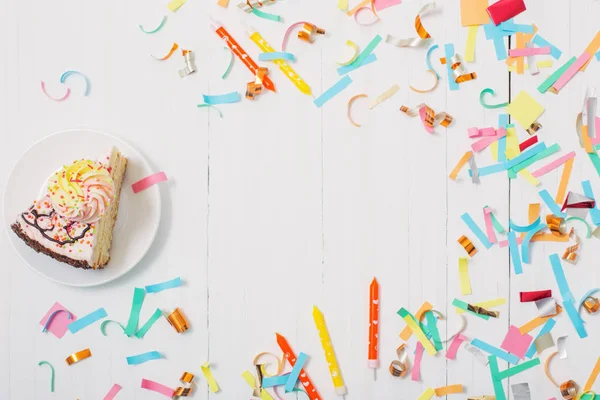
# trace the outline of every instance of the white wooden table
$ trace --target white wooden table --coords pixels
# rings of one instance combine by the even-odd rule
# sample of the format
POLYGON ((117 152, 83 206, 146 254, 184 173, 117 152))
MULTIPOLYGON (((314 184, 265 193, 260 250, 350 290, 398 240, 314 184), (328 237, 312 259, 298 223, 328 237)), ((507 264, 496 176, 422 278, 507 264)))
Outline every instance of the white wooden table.
MULTIPOLYGON (((311 46, 291 38, 288 48, 298 59, 294 67, 318 95, 338 80, 335 62, 345 58, 345 40, 352 39, 363 48, 376 33, 405 37, 414 36, 413 20, 425 0, 411 0, 381 12, 382 22, 363 28, 337 9, 334 0, 288 0, 266 10, 284 16, 283 25, 237 11, 234 0, 227 11, 210 1, 189 0, 176 14, 168 12, 165 0, 33 1, 0 0, 0 133, 0 187, 4 187, 10 168, 33 142, 52 132, 75 127, 87 127, 113 133, 134 144, 150 161, 155 170, 165 170, 171 180, 161 187, 163 202, 161 229, 149 254, 131 273, 111 284, 91 289, 75 289, 51 283, 26 267, 1 233, 2 275, 0 284, 0 399, 101 399, 115 382, 124 387, 118 399, 161 399, 160 395, 139 389, 142 376, 175 387, 183 370, 201 375, 200 365, 209 359, 223 392, 212 395, 201 377, 194 398, 248 399, 252 392, 240 376, 259 351, 277 351, 275 331, 287 336, 296 351, 311 354, 307 370, 325 400, 335 396, 311 313, 314 304, 324 312, 351 399, 414 399, 426 388, 462 382, 470 395, 493 394, 489 370, 461 348, 455 361, 424 355, 420 382, 392 378, 387 371, 405 324, 396 313, 401 306, 414 312, 424 300, 450 318, 441 330, 450 331, 461 322, 450 305, 455 296, 472 302, 499 297, 508 298, 497 321, 469 318, 466 334, 499 346, 510 324, 521 325, 536 315, 535 305, 519 303, 519 291, 551 288, 559 296, 547 255, 564 250, 562 243, 533 243, 532 262, 518 278, 511 269, 508 248, 482 249, 469 264, 474 295, 460 296, 456 259, 465 253, 456 241, 462 233, 474 238, 459 217, 466 210, 482 225, 482 206, 491 205, 503 221, 527 222, 527 204, 540 201, 536 189, 520 178, 509 181, 504 173, 483 177, 480 185, 472 185, 463 172, 456 183, 447 176, 470 143, 466 128, 496 126, 499 110, 483 110, 477 99, 482 88, 493 87, 500 102, 524 89, 546 106, 539 139, 577 153, 569 189, 581 192, 580 180, 589 179, 600 194, 600 180, 577 140, 574 123, 587 86, 600 84, 599 63, 595 60, 558 95, 540 95, 535 88, 552 69, 544 69, 539 76, 509 74, 505 64, 496 60, 492 42, 479 29, 475 63, 467 65, 479 78, 450 93, 445 75, 436 91, 421 96, 407 87, 428 85, 423 49, 400 49, 381 43, 376 50, 378 61, 351 74, 355 83, 319 110, 271 65, 270 72, 279 92, 263 94, 258 101, 220 106, 224 116, 196 107, 204 93, 242 92, 252 75, 236 60, 229 78, 221 80, 229 56, 208 24, 210 15, 221 21, 254 58, 259 51, 245 35, 242 20, 254 26, 276 48, 288 24, 307 19, 328 31, 311 46), (61 340, 40 333, 39 319, 57 299, 80 316, 104 306, 112 320, 127 321, 133 289, 179 276, 186 280, 185 287, 146 297, 141 319, 146 320, 155 308, 182 307, 193 328, 179 336, 161 319, 142 340, 132 340, 111 329, 104 338, 96 325, 61 340), (376 382, 367 366, 368 286, 374 275, 381 285, 380 369, 376 382), (430 136, 420 124, 398 111, 400 105, 414 106, 422 102, 454 116, 455 124, 430 136), (58 89, 58 76, 67 69, 79 69, 91 79, 91 96, 81 97, 82 83, 73 79, 71 99, 55 104, 41 93, 39 80, 46 80, 50 91, 58 89), (353 112, 363 129, 352 127, 346 119, 346 101, 357 92, 378 95, 396 83, 401 91, 370 112, 358 101, 353 112), (183 65, 180 55, 161 63, 149 57, 165 53, 174 41, 196 52, 198 73, 181 80, 177 72, 183 65), (167 359, 127 367, 124 357, 152 350, 161 351, 167 359), (89 346, 94 358, 70 368, 62 361, 67 355, 89 346), (49 372, 36 365, 43 358, 56 367, 56 393, 48 393, 49 372), (166 26, 156 35, 144 35, 136 25, 152 26, 168 13, 166 26)), ((600 1, 526 0, 528 9, 516 22, 538 24, 540 33, 565 53, 555 66, 582 52, 599 27, 600 1)), ((598 356, 599 317, 586 316, 589 339, 579 340, 566 315, 560 315, 552 336, 568 335, 568 360, 555 360, 551 370, 559 382, 572 378, 583 386, 598 356)), ((461 26, 458 0, 438 2, 438 11, 422 20, 438 44, 452 43, 463 54, 467 30, 461 26)), ((585 239, 578 266, 563 265, 575 297, 599 284, 597 239, 585 239)), ((529 382, 534 400, 561 396, 538 367, 503 382, 509 393, 509 383, 529 382)), ((555 194, 562 169, 542 177, 542 187, 555 194)), ((493 163, 488 150, 476 158, 480 167, 493 163)), ((518 126, 520 141, 528 135, 518 126)))

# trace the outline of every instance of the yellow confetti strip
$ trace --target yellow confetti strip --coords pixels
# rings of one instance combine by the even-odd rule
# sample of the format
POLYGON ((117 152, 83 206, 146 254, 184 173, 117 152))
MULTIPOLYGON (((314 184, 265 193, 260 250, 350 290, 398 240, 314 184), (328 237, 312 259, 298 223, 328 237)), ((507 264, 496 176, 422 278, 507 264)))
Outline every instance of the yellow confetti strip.
POLYGON ((461 292, 464 295, 468 295, 472 294, 471 286, 470 281, 468 270, 468 261, 466 257, 460 257, 458 260, 458 266, 460 282, 461 292))
MULTIPOLYGON (((487 309, 501 305, 505 304, 507 299, 503 298, 496 298, 498 299, 494 299, 475 303, 471 304, 477 306, 487 309)), ((456 312, 459 314, 466 312, 465 310, 459 309, 457 308, 456 312)))
POLYGON ((428 340, 426 336, 418 324, 413 320, 411 316, 407 313, 403 318, 408 326, 412 331, 415 336, 423 346, 429 355, 435 355, 437 352, 432 343, 428 340))
POLYGON ((427 388, 418 398, 418 400, 430 400, 435 394, 435 393, 434 389, 430 388, 427 388))
POLYGON ((210 368, 209 362, 205 362, 201 367, 203 373, 208 383, 210 391, 214 393, 218 392, 219 391, 219 387, 214 377, 210 368))
MULTIPOLYGON (((420 321, 425 313, 428 311, 432 310, 432 305, 425 301, 415 314, 415 318, 420 321)), ((407 341, 411 337, 412 333, 411 329, 407 326, 406 326, 400 334, 400 338, 405 341, 407 341)))
POLYGON ((475 56, 475 50, 476 40, 478 25, 468 26, 468 31, 466 44, 465 51, 465 62, 474 62, 475 56))
POLYGON ((350 40, 348 40, 345 44, 353 49, 353 53, 352 57, 345 61, 336 63, 341 66, 346 66, 350 64, 355 61, 359 54, 359 52, 358 45, 354 42, 350 40))
POLYGON ((378 105, 394 95, 399 89, 399 86, 395 84, 372 101, 369 106, 369 109, 372 109, 378 105))

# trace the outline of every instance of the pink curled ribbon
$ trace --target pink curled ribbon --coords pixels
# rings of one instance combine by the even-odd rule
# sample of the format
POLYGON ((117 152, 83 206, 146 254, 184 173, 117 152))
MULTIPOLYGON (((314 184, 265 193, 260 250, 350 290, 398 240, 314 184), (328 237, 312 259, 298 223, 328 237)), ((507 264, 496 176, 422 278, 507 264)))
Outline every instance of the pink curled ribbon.
POLYGON ((121 389, 121 386, 117 384, 114 384, 110 390, 104 398, 104 400, 113 400, 114 398, 121 389))
POLYGON ((46 332, 48 327, 52 321, 55 315, 59 313, 60 312, 65 312, 68 314, 68 318, 69 320, 72 319, 72 315, 70 312, 63 309, 59 309, 59 310, 54 311, 48 318, 43 328, 42 332, 46 332))
POLYGON ((287 29, 284 35, 282 42, 282 47, 281 45, 282 51, 285 51, 286 46, 288 38, 291 32, 295 27, 305 25, 303 24, 308 24, 308 22, 302 21, 292 24, 288 29, 287 29))
POLYGON ((156 382, 150 380, 144 379, 142 379, 141 386, 141 388, 153 391, 162 394, 167 397, 171 398, 174 396, 175 392, 174 390, 166 386, 156 382))
POLYGON ((460 346, 467 338, 461 334, 457 334, 454 338, 446 354, 446 358, 449 359, 454 360, 456 356, 456 354, 460 346))
POLYGON ((45 88, 45 82, 43 81, 41 81, 41 88, 44 94, 50 99, 58 102, 63 101, 68 98, 71 92, 71 91, 68 87, 66 93, 63 97, 57 98, 54 97, 48 94, 45 88))
POLYGON ((148 176, 132 184, 132 189, 135 194, 147 189, 152 186, 156 184, 167 180, 167 175, 163 172, 159 172, 148 176))

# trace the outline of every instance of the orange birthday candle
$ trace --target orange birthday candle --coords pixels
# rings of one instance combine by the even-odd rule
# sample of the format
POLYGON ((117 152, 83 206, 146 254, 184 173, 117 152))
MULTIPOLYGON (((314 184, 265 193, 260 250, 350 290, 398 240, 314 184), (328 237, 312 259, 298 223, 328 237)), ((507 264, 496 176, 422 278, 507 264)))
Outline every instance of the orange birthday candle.
POLYGON ((368 359, 368 367, 375 369, 379 367, 378 347, 379 315, 379 286, 376 278, 373 278, 370 287, 370 313, 369 336, 368 359))

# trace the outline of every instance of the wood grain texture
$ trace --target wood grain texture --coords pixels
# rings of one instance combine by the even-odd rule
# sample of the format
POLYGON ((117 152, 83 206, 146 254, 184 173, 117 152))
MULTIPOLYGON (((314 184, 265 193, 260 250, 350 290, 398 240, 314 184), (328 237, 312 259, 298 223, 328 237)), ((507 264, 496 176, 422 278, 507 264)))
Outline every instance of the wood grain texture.
MULTIPOLYGON (((284 334, 295 351, 310 354, 306 369, 325 400, 335 396, 311 313, 313 304, 323 311, 348 391, 347 399, 415 399, 427 388, 463 383, 469 395, 493 394, 489 371, 461 347, 455 360, 424 355, 420 382, 390 377, 387 367, 394 358, 404 323, 396 313, 401 306, 413 312, 426 300, 449 318, 439 326, 444 337, 461 324, 450 303, 456 296, 472 302, 507 297, 499 320, 468 318, 466 335, 499 346, 510 324, 521 325, 536 315, 535 305, 518 303, 520 290, 557 289, 547 255, 564 250, 564 243, 533 243, 531 263, 515 278, 507 248, 484 249, 459 218, 466 211, 483 227, 483 207, 489 204, 506 227, 509 218, 524 225, 529 202, 539 202, 538 192, 521 178, 509 181, 504 173, 483 177, 480 185, 472 185, 464 169, 455 183, 447 176, 473 141, 467 137, 467 128, 497 126, 499 110, 484 110, 477 99, 482 88, 494 88, 500 101, 525 89, 545 106, 539 140, 560 144, 562 153, 577 151, 569 189, 581 192, 580 181, 589 178, 595 191, 600 194, 599 178, 577 141, 574 126, 587 85, 599 85, 596 59, 557 95, 540 95, 535 88, 553 69, 536 76, 509 74, 504 63, 496 60, 492 43, 478 30, 475 62, 466 67, 478 74, 477 80, 462 84, 459 91, 448 91, 446 71, 439 63, 444 43, 451 43, 463 55, 468 30, 460 26, 459 1, 438 2, 437 9, 421 21, 440 47, 431 57, 443 80, 432 94, 418 94, 408 86, 425 87, 430 83, 424 60, 426 48, 401 49, 381 43, 376 50, 378 61, 352 73, 353 85, 319 109, 273 66, 268 66, 278 94, 264 93, 257 101, 221 106, 223 120, 213 110, 195 109, 203 94, 242 92, 252 76, 237 59, 227 80, 220 79, 229 59, 221 41, 209 28, 209 17, 220 20, 248 53, 257 58, 258 48, 246 37, 243 22, 256 28, 273 47, 278 48, 287 25, 307 19, 328 31, 311 45, 291 37, 287 48, 298 60, 293 66, 318 96, 337 81, 336 62, 347 58, 347 39, 364 48, 375 34, 414 37, 414 16, 426 0, 415 0, 381 11, 382 22, 363 28, 336 8, 335 0, 287 0, 267 10, 285 17, 282 25, 237 11, 234 2, 225 10, 214 2, 189 1, 176 13, 169 13, 164 2, 131 1, 71 2, 66 0, 23 2, 0 0, 0 126, 3 142, 0 151, 0 187, 4 187, 10 168, 30 144, 50 133, 74 127, 88 127, 118 135, 139 149, 157 170, 165 170, 171 181, 162 186, 163 216, 155 244, 140 265, 122 279, 100 288, 72 289, 48 282, 26 267, 1 233, 2 275, 0 293, 0 398, 48 399, 48 373, 35 364, 44 358, 56 366, 56 398, 101 399, 116 382, 124 388, 121 397, 134 400, 161 398, 139 388, 142 377, 175 387, 183 370, 200 375, 200 365, 209 360, 223 393, 211 394, 203 378, 199 379, 197 398, 247 398, 252 394, 240 373, 253 370, 252 358, 261 351, 278 352, 274 332, 284 334), (170 279, 182 275, 186 286, 147 297, 140 320, 146 320, 157 306, 168 311, 180 306, 192 325, 191 331, 179 336, 161 319, 142 340, 128 339, 109 326, 107 338, 94 326, 60 340, 40 333, 39 319, 57 299, 79 316, 104 306, 111 319, 126 321, 133 288, 170 279), (374 275, 381 285, 380 367, 376 382, 367 366, 368 288, 374 275), (412 107, 423 102, 454 117, 454 124, 429 135, 419 122, 398 111, 400 104, 412 107), (71 98, 62 103, 51 102, 39 89, 39 80, 45 80, 49 91, 60 90, 58 79, 66 69, 79 69, 91 79, 90 97, 82 97, 83 84, 73 78, 71 98), (473 294, 461 297, 457 261, 465 253, 456 240, 466 233, 480 252, 468 262, 473 294), (174 42, 196 52, 197 73, 181 80, 176 71, 184 66, 180 55, 161 63, 149 56, 163 54, 174 42), (393 97, 368 112, 366 99, 357 100, 352 111, 363 128, 355 128, 346 119, 346 100, 363 91, 371 100, 395 84, 401 88, 393 97), (126 365, 125 356, 158 349, 167 359, 132 367, 126 365), (70 368, 63 361, 65 356, 88 346, 95 356, 70 368), (167 14, 169 20, 158 34, 144 35, 136 25, 150 26, 167 14)), ((541 34, 564 52, 555 66, 582 52, 598 29, 599 2, 589 1, 527 0, 528 11, 515 22, 537 24, 541 34)), ((569 359, 554 361, 553 372, 558 382, 571 378, 583 385, 599 354, 592 344, 600 329, 597 317, 584 315, 590 338, 580 342, 566 315, 560 315, 553 336, 568 334, 569 359)), ((579 265, 563 265, 576 298, 599 283, 594 263, 600 252, 593 238, 583 242, 579 265)), ((510 383, 529 382, 534 400, 558 396, 538 367, 504 381, 508 393, 510 383)), ((560 168, 541 178, 544 188, 554 195, 562 172, 560 168)), ((476 157, 479 167, 494 163, 487 150, 476 157)), ((526 132, 517 127, 520 140, 528 138, 526 132)))

